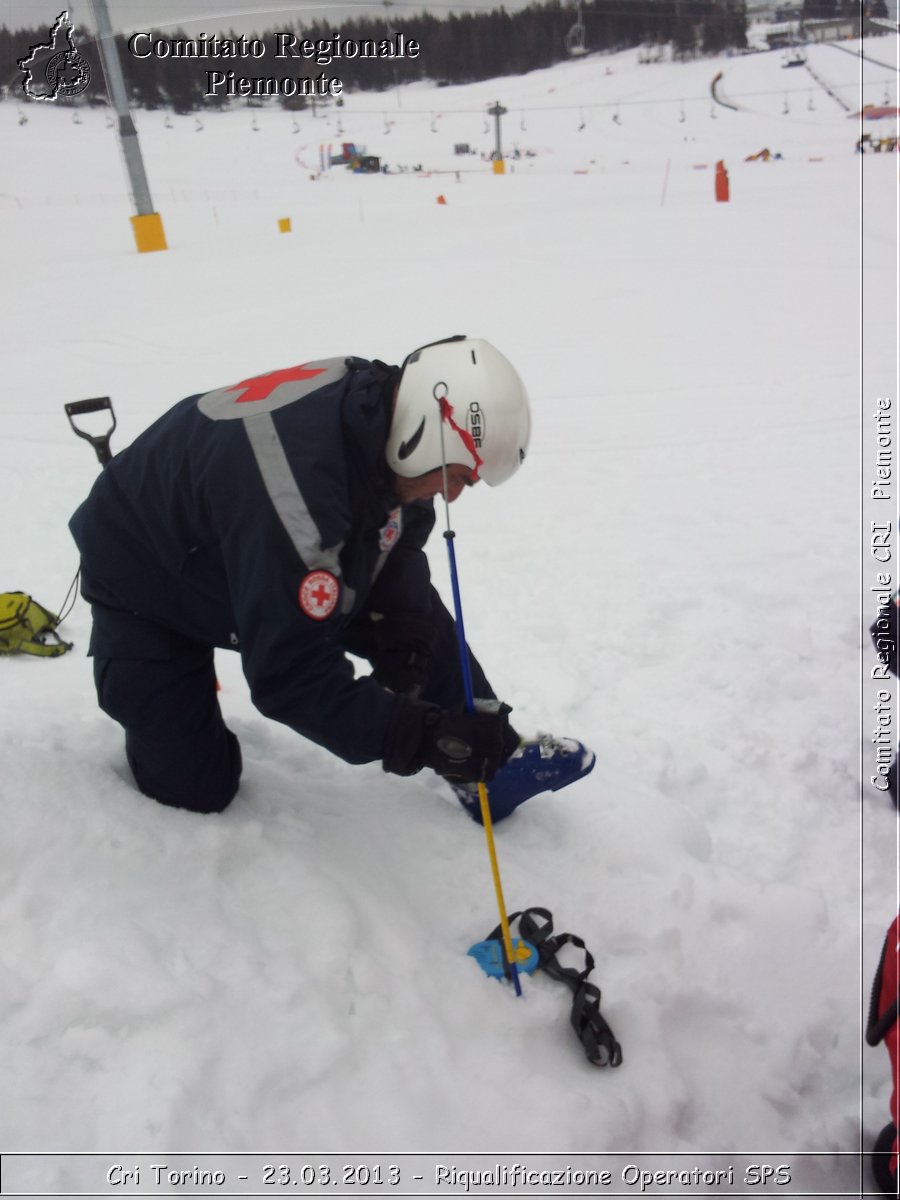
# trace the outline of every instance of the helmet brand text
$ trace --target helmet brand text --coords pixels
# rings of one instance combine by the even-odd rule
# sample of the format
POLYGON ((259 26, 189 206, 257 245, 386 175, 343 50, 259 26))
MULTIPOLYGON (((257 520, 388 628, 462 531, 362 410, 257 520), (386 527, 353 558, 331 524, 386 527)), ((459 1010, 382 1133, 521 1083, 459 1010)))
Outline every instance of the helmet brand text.
POLYGON ((485 424, 484 415, 478 403, 474 401, 470 403, 466 419, 467 428, 473 440, 474 444, 478 447, 482 446, 485 433, 485 424))

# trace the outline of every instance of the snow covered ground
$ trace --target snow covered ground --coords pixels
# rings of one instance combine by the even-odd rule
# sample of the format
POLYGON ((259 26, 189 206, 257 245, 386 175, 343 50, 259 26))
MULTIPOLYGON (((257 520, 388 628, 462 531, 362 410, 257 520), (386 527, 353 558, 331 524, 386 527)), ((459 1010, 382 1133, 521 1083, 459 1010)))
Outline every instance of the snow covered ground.
MULTIPOLYGON (((453 510, 468 633, 519 728, 580 736, 597 750, 596 771, 568 792, 534 799, 496 833, 508 907, 546 906, 595 953, 604 1012, 624 1047, 618 1071, 590 1067, 568 1025, 568 992, 540 975, 524 981, 524 999, 483 975, 465 953, 497 920, 483 836, 433 778, 403 780, 336 761, 252 709, 236 655, 219 655, 223 708, 245 751, 243 788, 225 815, 202 818, 156 806, 133 789, 117 729, 96 707, 87 648, 90 612, 80 600, 62 630, 77 648, 59 661, 3 660, 2 893, 3 1150, 97 1152, 98 1159, 5 1159, 6 1190, 126 1194, 102 1180, 115 1155, 242 1152, 488 1154, 610 1168, 605 1194, 640 1194, 623 1167, 735 1169, 720 1191, 766 1193, 743 1180, 749 1162, 789 1163, 791 1180, 770 1193, 859 1195, 866 1176, 858 1155, 888 1120, 889 1070, 884 1051, 863 1049, 861 1028, 874 966, 897 901, 897 814, 873 787, 873 656, 866 637, 876 571, 862 523, 897 506, 868 503, 875 399, 897 396, 897 154, 854 155, 860 125, 802 68, 784 69, 780 53, 642 66, 634 50, 485 84, 354 95, 327 116, 247 109, 195 118, 136 113, 150 181, 171 249, 135 254, 125 173, 104 113, 43 105, 0 105, 4 363, 0 464, 6 489, 2 584, 58 606, 78 563, 65 525, 99 468, 64 420, 64 401, 109 394, 117 411, 116 450, 182 396, 311 358, 350 353, 398 361, 417 344, 458 331, 488 337, 516 363, 533 396, 535 431, 527 467, 506 487, 467 494, 453 510), (320 145, 350 140, 385 158, 391 175, 317 174, 320 145), (497 178, 480 156, 494 145, 484 108, 502 101, 508 174, 497 178), (729 168, 731 203, 714 203, 715 161, 729 168), (720 94, 739 109, 712 105, 708 86, 721 70, 720 94), (764 147, 782 160, 745 162, 764 147)), ((809 65, 849 107, 896 102, 896 38, 866 41, 867 62, 838 47, 811 47, 809 65)), ((717 1189, 678 1181, 645 1190, 709 1195, 717 1189)), ((444 547, 434 539, 433 574, 447 594, 444 547)))

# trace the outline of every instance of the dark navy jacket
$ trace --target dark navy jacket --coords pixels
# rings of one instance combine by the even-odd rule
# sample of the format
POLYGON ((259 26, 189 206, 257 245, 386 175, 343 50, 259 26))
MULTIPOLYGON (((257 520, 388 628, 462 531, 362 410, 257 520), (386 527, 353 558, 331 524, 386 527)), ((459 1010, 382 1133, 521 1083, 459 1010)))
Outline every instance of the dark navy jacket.
POLYGON ((89 653, 102 657, 166 658, 168 630, 211 646, 238 649, 257 709, 353 763, 379 760, 399 701, 368 676, 356 678, 338 638, 347 625, 370 611, 426 615, 430 607, 429 568, 422 548, 435 521, 431 501, 399 507, 384 456, 396 371, 361 359, 330 359, 266 375, 180 402, 111 461, 69 524, 82 556, 82 591, 90 602, 140 615, 147 633, 133 645, 113 644, 95 629, 89 653))

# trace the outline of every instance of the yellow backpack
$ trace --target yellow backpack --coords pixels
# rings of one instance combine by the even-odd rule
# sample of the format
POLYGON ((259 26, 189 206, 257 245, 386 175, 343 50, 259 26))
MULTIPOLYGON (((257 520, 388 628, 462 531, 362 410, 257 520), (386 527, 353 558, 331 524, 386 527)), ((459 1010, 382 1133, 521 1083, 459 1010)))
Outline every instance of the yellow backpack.
POLYGON ((26 653, 40 656, 57 657, 72 648, 72 644, 62 640, 55 631, 61 619, 36 602, 27 594, 20 592, 0 593, 0 654, 26 653))

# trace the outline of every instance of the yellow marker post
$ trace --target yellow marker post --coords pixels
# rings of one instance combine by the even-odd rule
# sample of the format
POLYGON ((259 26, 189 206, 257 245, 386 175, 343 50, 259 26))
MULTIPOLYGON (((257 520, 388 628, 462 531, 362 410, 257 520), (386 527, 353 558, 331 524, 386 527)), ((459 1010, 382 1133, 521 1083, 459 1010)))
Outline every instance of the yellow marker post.
POLYGON ((168 249, 161 217, 159 213, 150 213, 142 215, 132 216, 130 219, 138 252, 154 252, 168 249))

